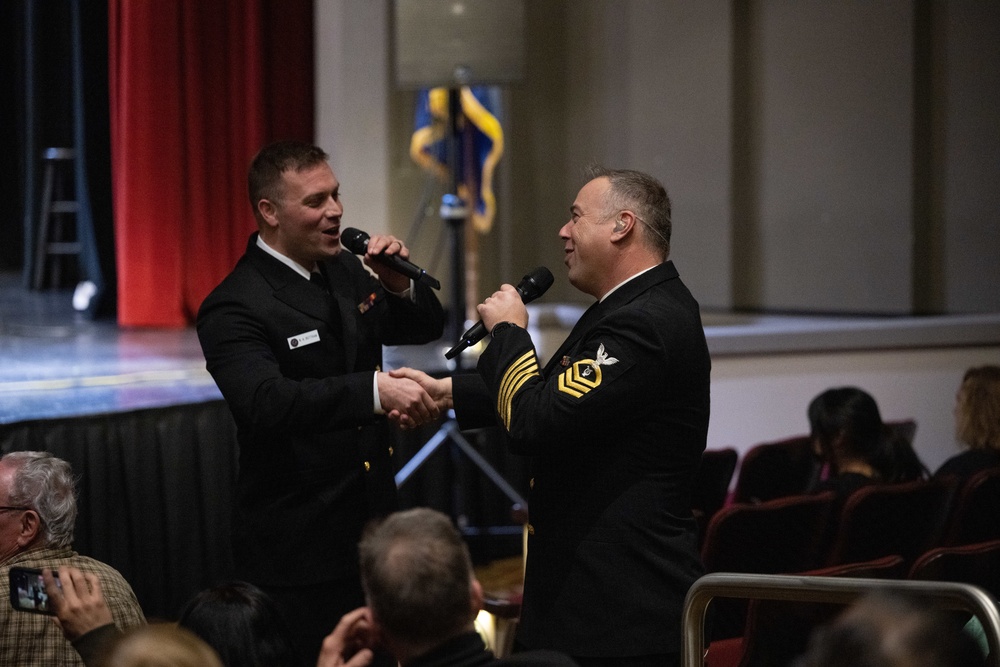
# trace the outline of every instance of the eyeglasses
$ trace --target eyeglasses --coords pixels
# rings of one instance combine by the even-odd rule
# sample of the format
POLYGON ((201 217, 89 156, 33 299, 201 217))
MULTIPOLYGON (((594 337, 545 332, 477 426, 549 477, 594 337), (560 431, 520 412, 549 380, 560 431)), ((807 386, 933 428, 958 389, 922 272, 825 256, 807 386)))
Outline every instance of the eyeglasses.
POLYGON ((25 506, 0 506, 0 511, 25 511, 33 509, 25 506))

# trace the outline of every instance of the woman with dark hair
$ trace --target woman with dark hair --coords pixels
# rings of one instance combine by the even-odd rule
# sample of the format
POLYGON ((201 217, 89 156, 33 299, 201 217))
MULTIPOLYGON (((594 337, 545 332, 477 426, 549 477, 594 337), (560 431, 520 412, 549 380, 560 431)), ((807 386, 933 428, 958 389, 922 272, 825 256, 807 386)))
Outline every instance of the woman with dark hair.
POLYGON ((883 423, 877 404, 871 395, 857 387, 840 387, 826 390, 812 400, 808 408, 808 415, 814 447, 828 466, 828 477, 814 486, 813 491, 835 490, 842 498, 864 485, 880 482, 893 483, 926 478, 927 470, 908 441, 883 423))
POLYGON ((965 479, 982 470, 1000 466, 1000 366, 987 365, 967 369, 957 394, 954 411, 955 419, 956 438, 965 451, 950 458, 935 472, 935 477, 952 476, 965 479))
POLYGON ((300 667, 303 663, 293 645, 285 622, 272 599, 260 589, 246 582, 234 582, 207 589, 199 593, 187 603, 181 613, 178 624, 190 630, 203 639, 218 653, 226 667, 300 667))

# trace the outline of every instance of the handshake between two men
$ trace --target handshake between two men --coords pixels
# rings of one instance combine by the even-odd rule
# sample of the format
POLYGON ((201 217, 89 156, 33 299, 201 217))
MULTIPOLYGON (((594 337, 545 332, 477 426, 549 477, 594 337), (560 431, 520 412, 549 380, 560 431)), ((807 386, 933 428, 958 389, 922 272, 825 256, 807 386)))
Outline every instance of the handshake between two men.
MULTIPOLYGON (((437 419, 440 414, 454 408, 451 378, 435 378, 422 371, 405 367, 377 375, 378 388, 381 405, 388 418, 403 429, 411 429, 437 419)), ((528 315, 521 291, 509 284, 503 284, 501 288, 476 307, 486 331, 492 331, 497 324, 506 321, 522 328, 527 328, 528 315)))

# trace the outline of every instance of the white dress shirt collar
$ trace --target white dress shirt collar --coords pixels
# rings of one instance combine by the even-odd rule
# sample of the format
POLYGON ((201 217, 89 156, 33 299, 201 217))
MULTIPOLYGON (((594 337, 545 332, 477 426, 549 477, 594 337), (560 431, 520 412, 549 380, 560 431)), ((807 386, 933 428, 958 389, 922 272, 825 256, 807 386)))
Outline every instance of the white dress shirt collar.
POLYGON ((627 283, 633 280, 639 276, 656 267, 654 265, 635 274, 620 283, 607 292, 606 294, 599 299, 599 302, 602 302, 615 291, 627 283))
POLYGON ((306 270, 303 266, 276 250, 272 248, 263 241, 262 237, 258 234, 256 242, 258 247, 284 264, 288 266, 304 277, 308 281, 310 278, 310 271, 306 270))

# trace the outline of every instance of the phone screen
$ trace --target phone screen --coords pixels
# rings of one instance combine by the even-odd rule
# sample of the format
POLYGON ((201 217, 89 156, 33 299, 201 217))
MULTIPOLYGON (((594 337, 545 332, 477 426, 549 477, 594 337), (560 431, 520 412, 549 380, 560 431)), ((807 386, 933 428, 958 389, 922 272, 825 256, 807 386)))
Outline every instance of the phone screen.
POLYGON ((49 597, 46 591, 41 569, 32 568, 12 567, 9 572, 10 588, 10 601, 13 608, 17 610, 50 615, 54 614, 50 604, 49 597))

